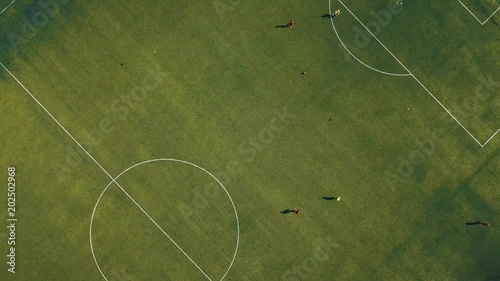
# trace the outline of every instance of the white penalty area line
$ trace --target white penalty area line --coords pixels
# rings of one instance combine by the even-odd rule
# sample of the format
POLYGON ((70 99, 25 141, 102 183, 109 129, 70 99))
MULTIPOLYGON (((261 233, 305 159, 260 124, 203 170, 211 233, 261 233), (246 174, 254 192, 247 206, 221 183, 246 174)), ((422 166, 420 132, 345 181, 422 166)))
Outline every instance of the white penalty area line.
MULTIPOLYGON (((150 216, 123 188, 115 179, 115 178, 110 175, 82 145, 74 138, 72 134, 68 132, 64 126, 50 113, 30 91, 0 62, 0 65, 24 90, 59 126, 89 157, 111 180, 113 182, 118 186, 137 207, 152 221, 171 242, 193 263, 208 280, 213 281, 187 254, 150 216)), ((101 271, 101 273, 106 280, 107 279, 101 271)))
POLYGON ((458 0, 458 1, 480 24, 483 25, 495 15, 500 9, 500 7, 495 10, 487 19, 483 21, 479 20, 477 16, 460 0, 458 0))
POLYGON ((437 98, 430 92, 427 88, 397 57, 379 40, 353 12, 340 0, 338 0, 342 5, 370 34, 397 62, 403 67, 428 94, 448 113, 465 131, 474 141, 482 147, 484 147, 493 137, 497 135, 500 130, 499 128, 486 142, 482 143, 472 134, 469 131, 437 98))
POLYGON ((8 6, 6 7, 1 11, 0 10, 0 15, 4 13, 13 3, 14 5, 14 1, 15 2, 18 0, 13 0, 10 4, 6 5, 8 6))

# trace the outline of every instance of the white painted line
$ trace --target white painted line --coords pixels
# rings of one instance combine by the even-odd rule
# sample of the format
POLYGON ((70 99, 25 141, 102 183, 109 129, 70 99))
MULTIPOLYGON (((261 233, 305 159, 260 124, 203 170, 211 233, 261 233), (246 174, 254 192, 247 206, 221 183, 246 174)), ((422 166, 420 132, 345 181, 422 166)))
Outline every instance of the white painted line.
POLYGON ((481 146, 483 147, 492 139, 500 132, 500 129, 498 129, 484 144, 481 146))
MULTIPOLYGON (((115 181, 110 182, 103 191, 99 197, 94 207, 91 218, 90 227, 90 245, 93 257, 96 264, 98 268, 105 280, 109 280, 105 276, 100 267, 94 252, 94 249, 92 239, 92 232, 93 222, 97 208, 99 204, 101 199, 109 187, 121 176, 130 170, 141 165, 154 162, 165 161, 170 161, 182 163, 190 165, 199 169, 210 175, 214 179, 216 180, 226 193, 232 205, 235 214, 237 230, 237 237, 235 249, 232 260, 227 270, 220 280, 221 281, 226 277, 233 265, 238 251, 240 238, 240 229, 239 220, 236 208, 233 200, 229 193, 222 183, 211 173, 205 169, 195 164, 182 160, 175 159, 171 158, 162 158, 158 159, 154 159, 141 162, 134 165, 126 169, 113 179, 115 181)), ((184 252, 165 232, 164 234, 183 252, 184 252)), ((208 276, 204 275, 209 279, 208 276)), ((128 195, 129 194, 125 192, 128 195)))
POLYGON ((200 268, 184 250, 166 233, 156 222, 136 201, 129 195, 129 193, 124 190, 122 186, 115 181, 113 178, 111 183, 116 183, 117 185, 136 206, 154 223, 157 227, 174 245, 190 260, 193 265, 198 268, 198 269, 208 280, 212 281, 212 279, 200 268))
POLYGON ((483 25, 495 15, 500 9, 500 7, 495 10, 487 19, 483 21, 479 20, 475 14, 460 0, 458 0, 458 1, 480 24, 483 25))
POLYGON ((7 7, 5 7, 1 12, 0 10, 0 15, 6 11, 13 3, 14 5, 14 1, 15 2, 18 0, 13 0, 10 4, 9 3, 7 7))
POLYGON ((0 62, 0 66, 2 66, 7 72, 29 95, 59 126, 69 137, 89 156, 99 167, 109 178, 113 179, 113 177, 96 161, 80 143, 73 137, 57 119, 36 99, 33 95, 16 77, 0 62))
POLYGON ((460 0, 458 0, 467 11, 482 25, 484 24, 483 22, 479 20, 473 12, 460 0))
POLYGON ((151 221, 171 240, 186 256, 209 280, 211 280, 201 268, 188 256, 185 252, 181 249, 177 245, 166 233, 144 210, 122 187, 119 183, 115 181, 113 177, 104 169, 86 149, 74 138, 56 118, 48 111, 20 81, 0 62, 0 66, 6 70, 9 74, 31 97, 61 128, 93 161, 118 187, 122 190, 151 221))
MULTIPOLYGON (((401 76, 399 77, 412 76, 408 73, 400 73, 402 74, 395 73, 391 73, 383 71, 380 70, 370 66, 365 63, 359 59, 349 50, 340 37, 338 33, 334 24, 334 18, 330 18, 331 23, 335 33, 337 37, 341 44, 348 53, 356 60, 361 64, 370 69, 380 73, 383 74, 393 76, 401 76)), ((331 1, 329 0, 329 13, 332 14, 331 3, 331 1)))
POLYGON ((500 9, 500 7, 498 8, 481 24, 483 25, 495 15, 500 9))
POLYGON ((133 199, 127 191, 125 191, 121 185, 113 179, 112 178, 112 182, 116 183, 116 184, 135 205, 153 222, 159 230, 165 234, 170 241, 183 253, 200 272, 207 277, 208 280, 213 281, 208 276, 203 269, 201 269, 181 247, 166 233, 146 211, 133 199))
POLYGON ((495 133, 484 143, 479 142, 474 135, 470 133, 466 127, 462 125, 460 121, 438 100, 412 72, 392 53, 363 23, 359 19, 341 0, 338 0, 344 7, 373 37, 404 69, 408 72, 435 101, 455 120, 472 138, 477 143, 482 147, 483 147, 497 134, 500 129, 495 133))

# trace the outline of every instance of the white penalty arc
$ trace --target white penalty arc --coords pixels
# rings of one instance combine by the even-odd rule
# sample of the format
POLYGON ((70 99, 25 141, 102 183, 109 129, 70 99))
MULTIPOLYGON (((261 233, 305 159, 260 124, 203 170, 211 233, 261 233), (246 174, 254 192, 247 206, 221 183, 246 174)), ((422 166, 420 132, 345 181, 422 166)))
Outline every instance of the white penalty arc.
MULTIPOLYGON (((121 176, 132 169, 145 164, 156 162, 164 161, 168 161, 180 163, 189 165, 203 171, 209 175, 222 187, 229 199, 234 211, 236 221, 237 235, 236 243, 234 253, 231 261, 226 271, 223 276, 219 280, 221 281, 225 278, 231 269, 233 265, 238 252, 240 237, 240 228, 238 214, 233 200, 229 193, 223 184, 211 173, 205 169, 197 165, 187 161, 171 158, 158 158, 144 161, 136 164, 128 168, 123 171, 117 176, 108 184, 100 195, 94 207, 91 218, 90 225, 90 245, 93 258, 96 265, 103 278, 107 281, 109 281, 102 270, 100 266, 94 251, 94 247, 92 239, 92 235, 93 223, 96 211, 99 204, 102 198, 110 186, 121 176)), ((206 275, 205 275, 209 280, 213 280, 206 275)))

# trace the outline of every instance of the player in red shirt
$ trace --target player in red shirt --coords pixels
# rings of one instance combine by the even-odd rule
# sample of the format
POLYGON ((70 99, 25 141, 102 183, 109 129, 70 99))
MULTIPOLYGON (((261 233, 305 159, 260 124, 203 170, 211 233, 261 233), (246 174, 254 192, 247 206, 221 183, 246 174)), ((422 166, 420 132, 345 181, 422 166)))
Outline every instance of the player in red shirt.
POLYGON ((294 23, 294 21, 292 20, 288 23, 288 27, 291 28, 293 27, 294 23))
POLYGON ((299 209, 294 209, 295 214, 298 215, 300 211, 299 209))

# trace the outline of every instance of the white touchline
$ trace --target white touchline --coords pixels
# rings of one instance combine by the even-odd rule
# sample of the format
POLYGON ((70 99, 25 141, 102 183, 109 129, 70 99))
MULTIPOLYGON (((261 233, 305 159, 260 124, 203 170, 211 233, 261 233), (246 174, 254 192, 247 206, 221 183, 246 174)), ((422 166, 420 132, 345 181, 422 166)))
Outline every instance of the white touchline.
POLYGON ((34 96, 6 67, 0 62, 0 65, 29 95, 64 131, 93 161, 115 184, 119 187, 146 216, 167 236, 170 240, 206 277, 211 281, 212 281, 206 273, 185 253, 171 238, 151 217, 123 188, 94 158, 66 129, 34 96))
POLYGON ((483 25, 491 18, 500 10, 500 7, 495 10, 486 20, 482 21, 480 21, 474 13, 460 0, 457 1, 474 17, 481 25, 483 25))
POLYGON ((362 25, 379 44, 399 63, 415 80, 446 112, 466 131, 468 135, 472 137, 482 148, 500 131, 500 128, 483 144, 476 139, 468 130, 442 103, 438 100, 412 72, 392 53, 363 23, 359 19, 341 0, 338 0, 351 15, 362 25))
POLYGON ((0 10, 0 15, 6 11, 15 1, 16 1, 18 0, 13 0, 10 4, 9 3, 7 7, 5 7, 1 12, 0 10))
MULTIPOLYGON (((365 63, 359 59, 349 50, 340 37, 340 36, 334 24, 333 18, 330 18, 331 23, 335 33, 337 37, 341 44, 348 53, 357 61, 361 64, 370 69, 385 75, 396 76, 402 77, 411 76, 411 74, 407 73, 393 73, 382 71, 376 68, 370 66, 365 63)), ((331 5, 331 0, 329 0, 329 13, 332 14, 331 5)))

